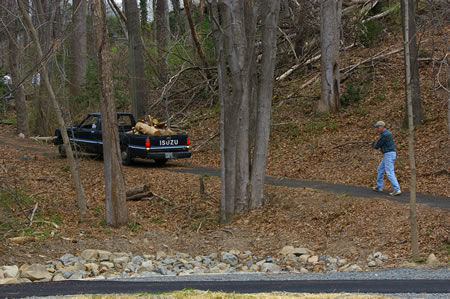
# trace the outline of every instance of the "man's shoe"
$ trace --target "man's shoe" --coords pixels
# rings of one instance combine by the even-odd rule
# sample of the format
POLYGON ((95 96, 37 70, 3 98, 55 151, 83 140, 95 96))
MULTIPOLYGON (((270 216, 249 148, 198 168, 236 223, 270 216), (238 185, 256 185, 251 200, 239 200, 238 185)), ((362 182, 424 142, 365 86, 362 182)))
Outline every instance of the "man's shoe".
POLYGON ((398 191, 394 191, 388 194, 391 196, 397 196, 402 194, 401 190, 396 190, 398 191))
POLYGON ((373 191, 377 192, 381 192, 384 190, 382 188, 376 187, 371 188, 373 189, 373 191))

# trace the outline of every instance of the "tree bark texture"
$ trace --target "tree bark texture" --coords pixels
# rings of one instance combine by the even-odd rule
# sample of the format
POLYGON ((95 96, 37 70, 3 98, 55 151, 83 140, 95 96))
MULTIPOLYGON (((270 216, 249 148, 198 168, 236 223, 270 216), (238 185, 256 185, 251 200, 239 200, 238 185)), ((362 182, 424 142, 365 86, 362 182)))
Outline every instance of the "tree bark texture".
POLYGON ((72 96, 78 96, 80 93, 81 86, 84 81, 87 65, 87 18, 86 20, 87 13, 87 0, 73 0, 72 25, 71 62, 70 85, 70 91, 72 96))
POLYGON ((114 94, 110 48, 108 40, 108 34, 106 22, 106 12, 105 5, 103 0, 90 0, 92 9, 94 29, 96 33, 96 44, 97 54, 99 62, 100 96, 102 120, 102 130, 104 165, 105 187, 106 219, 107 225, 118 227, 126 224, 128 220, 128 210, 126 200, 126 192, 122 169, 119 134, 117 128, 117 115, 114 100, 114 94))
POLYGON ((12 78, 12 88, 14 97, 17 123, 16 130, 17 135, 21 133, 28 137, 30 133, 27 112, 27 106, 25 98, 24 88, 22 84, 18 85, 22 80, 21 63, 23 60, 23 55, 24 53, 22 43, 17 39, 18 34, 17 34, 20 29, 18 20, 15 20, 15 17, 9 13, 18 9, 14 2, 7 1, 9 10, 3 13, 9 14, 5 18, 5 23, 7 24, 8 46, 8 54, 10 70, 12 78))
POLYGON ((411 174, 410 181, 410 210, 409 210, 411 234, 411 244, 413 259, 417 262, 419 258, 418 239, 418 235, 416 213, 416 169, 414 145, 414 119, 412 98, 413 96, 411 63, 410 42, 408 38, 410 36, 409 31, 410 21, 409 23, 410 11, 414 8, 410 5, 409 0, 402 0, 403 6, 403 15, 404 21, 403 25, 404 37, 404 55, 406 79, 406 91, 408 114, 408 129, 409 133, 408 140, 408 148, 410 167, 411 174))
POLYGON ((25 24, 30 34, 32 40, 35 46, 38 58, 38 61, 41 61, 40 70, 41 68, 41 78, 47 90, 50 99, 53 105, 63 140, 65 149, 69 163, 70 169, 76 192, 78 206, 80 210, 80 218, 82 218, 87 208, 83 187, 81 181, 80 174, 77 161, 75 160, 67 132, 63 116, 59 105, 50 82, 46 64, 44 58, 38 35, 38 34, 32 23, 31 17, 27 12, 23 0, 17 0, 25 24))
POLYGON ((340 22, 338 19, 338 1, 334 0, 324 0, 321 4, 320 8, 321 14, 321 26, 320 30, 321 46, 321 99, 318 104, 318 111, 327 113, 330 112, 335 112, 339 109, 340 99, 340 92, 339 88, 340 80, 339 57, 339 26, 340 22))
MULTIPOLYGON (((423 114, 420 86, 419 68, 418 61, 418 49, 416 33, 416 27, 414 5, 414 0, 408 0, 408 21, 409 31, 408 38, 405 38, 406 35, 405 30, 406 15, 405 12, 405 1, 401 1, 401 8, 403 28, 403 33, 404 39, 409 40, 409 47, 410 58, 409 66, 410 64, 411 82, 411 90, 413 113, 414 117, 413 121, 415 126, 422 124, 424 120, 424 112, 423 114)), ((409 123, 408 122, 408 101, 406 98, 405 124, 409 123)))
POLYGON ((262 59, 260 84, 257 107, 256 134, 255 140, 251 178, 251 183, 252 189, 250 203, 250 208, 257 208, 262 207, 264 195, 264 182, 270 134, 270 129, 272 109, 272 100, 275 68, 276 64, 277 46, 277 29, 278 23, 279 5, 274 2, 269 1, 263 8, 262 14, 265 19, 262 23, 262 37, 263 55, 262 59))
POLYGON ((155 19, 156 29, 156 42, 158 53, 159 78, 162 84, 166 84, 169 78, 167 60, 167 48, 169 40, 170 31, 168 13, 168 0, 153 0, 157 2, 156 3, 155 19))
POLYGON ((147 93, 144 58, 143 55, 144 51, 144 47, 141 35, 141 28, 139 20, 139 11, 136 0, 124 0, 127 21, 129 48, 129 62, 130 88, 132 112, 136 119, 143 119, 146 115, 146 109, 147 93))
POLYGON ((221 119, 222 185, 221 208, 221 220, 225 222, 230 221, 235 213, 240 213, 252 208, 261 207, 263 201, 265 172, 268 142, 270 130, 270 121, 273 81, 276 53, 276 31, 278 20, 280 1, 262 1, 258 3, 251 1, 221 1, 213 0, 210 5, 211 21, 213 28, 215 51, 218 67, 219 94, 222 110, 221 119), (259 81, 256 75, 256 57, 255 53, 257 16, 261 15, 263 50, 259 81), (250 152, 252 136, 256 136, 252 163, 252 157, 250 152), (252 119, 256 119, 256 124, 252 124, 252 119))
MULTIPOLYGON (((40 46, 44 57, 46 56, 45 63, 49 79, 50 81, 52 77, 51 59, 46 57, 48 53, 50 49, 50 45, 52 37, 54 18, 55 6, 49 4, 49 0, 33 0, 33 3, 36 8, 37 14, 38 33, 40 46)), ((51 109, 51 104, 48 100, 49 95, 45 94, 40 88, 37 97, 35 101, 36 119, 33 127, 36 134, 43 136, 46 136, 52 133, 49 122, 51 109)))

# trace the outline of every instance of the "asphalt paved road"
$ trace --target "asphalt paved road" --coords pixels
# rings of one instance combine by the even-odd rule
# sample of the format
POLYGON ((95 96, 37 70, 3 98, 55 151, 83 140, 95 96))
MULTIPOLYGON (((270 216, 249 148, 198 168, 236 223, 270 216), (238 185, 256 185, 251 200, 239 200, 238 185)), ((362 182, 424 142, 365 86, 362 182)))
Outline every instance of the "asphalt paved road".
POLYGON ((52 282, 34 283, 14 285, 6 285, 0 286, 0 298, 20 298, 34 296, 51 296, 85 294, 123 294, 146 293, 159 293, 187 289, 245 293, 278 292, 313 293, 337 293, 341 292, 352 293, 388 293, 392 294, 399 293, 444 293, 450 293, 450 280, 289 280, 287 281, 193 281, 187 282, 179 281, 165 282, 121 281, 74 281, 52 282))
MULTIPOLYGON (((390 200, 405 204, 409 202, 409 193, 403 193, 402 195, 393 197, 388 195, 388 192, 379 193, 374 191, 370 188, 340 184, 334 184, 318 181, 310 181, 293 178, 266 176, 265 183, 270 185, 291 187, 294 188, 308 188, 352 196, 370 198, 378 198, 383 197, 390 200)), ((220 176, 220 169, 196 167, 185 167, 177 165, 172 162, 163 168, 164 170, 184 173, 188 173, 200 175, 220 176)), ((439 208, 450 210, 450 197, 438 196, 427 194, 423 194, 417 193, 417 203, 439 208)), ((56 155, 56 152, 51 152, 41 148, 33 147, 29 140, 23 139, 18 139, 25 145, 20 145, 7 141, 12 139, 17 140, 11 137, 4 136, 0 136, 0 144, 4 144, 25 150, 47 155, 56 155)), ((131 167, 148 167, 149 163, 139 161, 131 167)))
MULTIPOLYGON (((324 191, 352 196, 368 198, 383 198, 402 203, 409 203, 409 193, 403 193, 402 195, 393 197, 388 195, 387 190, 381 193, 375 192, 370 188, 340 184, 334 184, 318 181, 310 181, 293 178, 266 176, 265 183, 270 185, 291 187, 294 188, 310 188, 324 191)), ((450 209, 450 197, 437 196, 428 194, 423 194, 417 193, 417 203, 444 209, 450 209)), ((220 169, 208 168, 194 168, 171 168, 166 170, 183 173, 189 173, 201 175, 216 176, 220 176, 220 169)))

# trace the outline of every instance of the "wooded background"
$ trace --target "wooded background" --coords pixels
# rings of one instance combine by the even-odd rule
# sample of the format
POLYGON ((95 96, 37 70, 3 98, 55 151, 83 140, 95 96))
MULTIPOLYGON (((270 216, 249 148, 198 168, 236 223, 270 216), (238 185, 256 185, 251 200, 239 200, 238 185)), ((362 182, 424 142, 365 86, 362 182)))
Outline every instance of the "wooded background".
MULTIPOLYGON (((108 124, 103 127, 105 143, 111 145, 105 153, 107 223, 117 227, 128 222, 117 134, 114 125, 116 111, 131 111, 139 120, 149 114, 165 120, 174 127, 182 127, 189 123, 190 111, 203 107, 220 110, 220 131, 211 137, 220 136, 221 144, 222 182, 221 221, 230 221, 234 214, 261 207, 264 202, 264 182, 270 137, 274 87, 297 77, 309 79, 297 89, 298 95, 285 95, 287 99, 312 96, 300 93, 320 80, 320 97, 312 100, 314 114, 342 113, 349 106, 359 104, 361 93, 355 78, 360 70, 403 51, 405 55, 405 74, 409 74, 404 87, 410 86, 410 101, 404 100, 404 126, 408 127, 408 111, 413 118, 409 123, 410 133, 414 134, 413 126, 419 126, 426 121, 421 92, 419 61, 428 61, 433 75, 433 93, 450 120, 450 82, 448 29, 450 6, 447 1, 333 0, 311 1, 307 0, 251 1, 227 0, 152 0, 125 0, 121 2, 113 0, 21 0, 15 1, 1 0, 0 46, 1 50, 0 72, 11 72, 12 85, 2 87, 3 102, 10 102, 15 111, 17 134, 50 136, 56 127, 70 126, 80 120, 86 113, 101 110, 108 124), (443 53, 435 47, 419 47, 426 29, 440 34, 436 42, 443 43, 448 51, 443 53), (368 53, 367 58, 351 64, 347 52, 355 48, 368 53), (397 31, 401 31, 409 51, 404 51, 403 43, 397 46, 388 38, 397 31), (376 53, 371 50, 380 42, 389 46, 376 53), (32 79, 39 72, 42 85, 32 84, 32 79), (12 90, 13 102, 7 100, 8 87, 12 90)), ((78 195, 77 200, 82 216, 86 207, 76 158, 69 152, 70 167, 78 195)), ((72 152, 66 135, 64 136, 67 151, 72 152)))

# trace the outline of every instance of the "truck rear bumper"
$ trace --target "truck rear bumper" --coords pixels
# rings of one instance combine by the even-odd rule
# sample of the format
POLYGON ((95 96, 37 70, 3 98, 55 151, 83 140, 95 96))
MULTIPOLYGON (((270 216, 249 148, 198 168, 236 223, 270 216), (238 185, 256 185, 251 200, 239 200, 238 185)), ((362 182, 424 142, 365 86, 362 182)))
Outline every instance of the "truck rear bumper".
POLYGON ((160 160, 171 159, 175 159, 190 158, 192 155, 192 153, 187 151, 182 151, 184 152, 148 152, 146 158, 149 159, 160 160))

